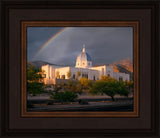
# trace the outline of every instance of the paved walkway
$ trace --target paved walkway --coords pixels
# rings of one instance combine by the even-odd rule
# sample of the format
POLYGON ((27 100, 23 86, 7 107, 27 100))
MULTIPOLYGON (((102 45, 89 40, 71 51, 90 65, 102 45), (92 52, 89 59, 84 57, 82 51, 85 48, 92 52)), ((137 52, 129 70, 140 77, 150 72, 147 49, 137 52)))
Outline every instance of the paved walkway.
MULTIPOLYGON (((111 98, 110 96, 104 95, 94 95, 96 96, 88 95, 78 95, 78 99, 98 99, 111 98)), ((49 95, 45 95, 45 94, 41 96, 37 95, 38 96, 27 96, 27 99, 30 100, 49 100, 50 99, 49 95)), ((126 98, 126 96, 115 95, 114 99, 115 98, 126 98)), ((128 98, 132 98, 133 96, 131 93, 128 97, 128 98)))
POLYGON ((89 104, 85 105, 81 105, 77 103, 60 104, 48 105, 35 105, 34 108, 30 108, 29 111, 37 111, 41 110, 54 111, 58 111, 62 110, 60 111, 71 110, 95 110, 100 109, 107 110, 107 108, 116 108, 116 110, 121 109, 121 107, 125 107, 126 105, 126 107, 130 106, 130 108, 133 108, 133 100, 128 100, 126 101, 109 102, 89 102, 89 104))

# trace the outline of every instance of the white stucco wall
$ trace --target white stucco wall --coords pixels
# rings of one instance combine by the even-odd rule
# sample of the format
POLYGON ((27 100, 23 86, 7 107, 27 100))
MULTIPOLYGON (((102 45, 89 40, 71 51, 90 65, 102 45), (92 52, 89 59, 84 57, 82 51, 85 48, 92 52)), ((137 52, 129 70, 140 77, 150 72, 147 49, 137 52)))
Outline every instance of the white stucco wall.
POLYGON ((72 79, 74 74, 76 80, 77 78, 77 74, 78 70, 81 74, 81 75, 78 79, 80 79, 82 77, 82 74, 84 74, 88 76, 88 79, 92 80, 96 79, 94 80, 99 80, 103 74, 104 75, 109 76, 116 79, 117 80, 119 80, 119 78, 122 78, 123 81, 130 80, 130 75, 128 74, 117 72, 113 72, 113 67, 107 66, 108 65, 94 67, 88 68, 79 68, 71 67, 67 66, 69 67, 64 67, 52 65, 44 65, 43 67, 42 65, 42 70, 44 70, 46 75, 46 78, 44 78, 44 83, 47 84, 54 84, 55 82, 56 77, 56 73, 58 70, 60 77, 61 80, 63 75, 65 76, 65 79, 69 79, 67 75, 68 71, 69 72, 71 73, 71 77, 72 79))
POLYGON ((91 67, 90 69, 97 70, 99 73, 99 80, 103 74, 104 76, 105 74, 105 66, 99 66, 95 67, 91 67))
POLYGON ((57 68, 61 68, 61 66, 52 65, 46 64, 48 65, 43 65, 41 68, 43 72, 44 70, 44 73, 46 77, 44 79, 44 83, 47 84, 54 84, 55 80, 55 69, 57 68))
POLYGON ((46 78, 49 78, 50 73, 49 70, 49 65, 43 65, 41 68, 43 72, 44 70, 44 74, 46 75, 46 78))
POLYGON ((106 65, 105 74, 107 76, 109 76, 113 78, 113 67, 107 66, 106 65))
POLYGON ((92 67, 92 62, 90 61, 85 60, 87 61, 78 61, 76 62, 76 66, 74 67, 79 68, 88 68, 92 67))
POLYGON ((114 78, 119 81, 120 78, 124 79, 121 81, 130 81, 130 75, 125 73, 115 72, 114 71, 113 76, 114 78))
POLYGON ((90 69, 98 70, 99 72, 99 77, 100 79, 102 75, 104 75, 108 76, 113 77, 113 68, 105 65, 103 66, 91 67, 90 69))
POLYGON ((86 68, 77 68, 71 67, 70 70, 72 74, 73 77, 73 73, 77 79, 77 74, 78 70, 81 74, 81 77, 80 75, 79 80, 82 76, 82 74, 84 74, 88 75, 88 79, 93 80, 94 80, 94 76, 96 81, 97 80, 99 79, 99 72, 96 70, 94 70, 86 68))
MULTIPOLYGON (((65 79, 69 79, 67 75, 67 71, 68 73, 70 71, 70 67, 63 67, 55 69, 55 75, 56 73, 56 72, 60 72, 59 73, 61 79, 62 75, 65 75, 65 79)), ((55 77, 56 77, 57 76, 55 76, 55 77)))

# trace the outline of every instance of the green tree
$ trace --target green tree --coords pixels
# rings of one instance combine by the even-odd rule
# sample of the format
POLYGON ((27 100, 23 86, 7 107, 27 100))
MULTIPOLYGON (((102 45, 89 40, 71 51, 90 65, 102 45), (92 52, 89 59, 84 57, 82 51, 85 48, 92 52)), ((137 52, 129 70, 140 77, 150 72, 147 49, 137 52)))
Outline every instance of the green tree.
POLYGON ((78 96, 78 95, 72 92, 68 91, 64 92, 57 92, 50 97, 50 98, 55 100, 56 101, 63 103, 68 102, 74 102, 75 100, 78 96))
POLYGON ((77 78, 78 80, 81 75, 81 72, 79 71, 77 71, 77 78))
POLYGON ((45 92, 43 88, 44 84, 39 82, 27 82, 27 92, 34 95, 43 93, 44 92, 45 92))
POLYGON ((67 73, 67 76, 70 80, 71 74, 71 72, 69 70, 67 73))
POLYGON ((33 95, 38 94, 40 94, 44 92, 44 83, 40 82, 40 79, 44 78, 42 77, 44 73, 42 70, 37 68, 29 63, 27 63, 27 92, 33 94, 33 95))
POLYGON ((60 85, 55 84, 54 87, 54 92, 57 92, 62 89, 62 86, 60 85))
POLYGON ((125 83, 117 82, 117 87, 118 89, 117 93, 122 96, 127 96, 128 97, 129 92, 124 84, 125 83))
POLYGON ((126 87, 127 87, 129 91, 133 91, 134 85, 133 81, 125 81, 124 83, 126 87))
POLYGON ((132 88, 134 87, 133 82, 134 81, 126 81, 126 83, 127 87, 132 88))
POLYGON ((41 78, 42 79, 44 77, 42 77, 44 73, 44 71, 41 71, 43 70, 37 68, 29 63, 27 63, 27 80, 30 81, 34 81, 39 82, 41 78))
POLYGON ((102 75, 100 80, 107 81, 116 81, 115 78, 112 78, 109 76, 102 75))
POLYGON ((100 80, 95 82, 90 90, 90 93, 94 95, 97 94, 103 94, 101 95, 105 94, 111 97, 113 102, 114 101, 115 101, 114 97, 116 94, 125 95, 123 96, 128 96, 129 93, 126 88, 124 84, 119 82, 115 80, 114 81, 112 80, 108 81, 104 80, 100 80))
POLYGON ((72 80, 69 80, 65 86, 63 87, 68 91, 70 91, 75 93, 79 93, 79 95, 82 91, 82 88, 80 84, 76 81, 72 80))
POLYGON ((79 83, 82 88, 85 89, 89 89, 90 88, 92 84, 90 80, 84 77, 83 77, 79 79, 79 83))

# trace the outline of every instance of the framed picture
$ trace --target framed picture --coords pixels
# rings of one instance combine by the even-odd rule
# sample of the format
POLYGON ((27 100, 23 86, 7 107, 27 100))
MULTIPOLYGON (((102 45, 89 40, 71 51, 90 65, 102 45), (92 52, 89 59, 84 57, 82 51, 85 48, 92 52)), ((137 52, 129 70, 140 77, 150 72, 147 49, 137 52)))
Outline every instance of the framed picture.
POLYGON ((158 100, 158 85, 159 79, 158 72, 159 66, 158 62, 159 55, 158 46, 159 42, 158 37, 160 28, 158 23, 159 15, 157 12, 160 8, 156 5, 160 2, 145 2, 141 1, 125 2, 111 2, 107 1, 101 2, 78 1, 76 2, 62 1, 58 2, 54 1, 45 2, 45 1, 16 1, 2 1, 2 36, 5 36, 2 40, 1 53, 3 57, 1 61, 2 65, 2 90, 1 97, 2 103, 1 107, 2 123, 2 135, 11 135, 34 136, 45 135, 54 136, 58 135, 69 136, 104 136, 108 135, 131 136, 148 135, 153 136, 158 135, 158 100))
POLYGON ((127 22, 103 22, 105 21, 97 22, 86 22, 74 22, 76 21, 68 22, 53 22, 42 22, 22 21, 22 40, 21 38, 22 44, 22 88, 21 94, 22 116, 44 117, 48 116, 55 117, 119 117, 138 117, 138 112, 139 100, 138 93, 139 89, 138 86, 139 82, 138 73, 138 64, 139 58, 138 49, 138 39, 139 25, 138 21, 127 22), (73 40, 80 42, 85 41, 92 44, 89 45, 96 58, 102 59, 95 62, 102 65, 95 66, 90 55, 88 54, 84 44, 81 52, 77 55, 76 62, 74 59, 77 52, 72 50, 75 46, 76 51, 75 42, 71 44, 73 40), (37 36, 39 31, 42 31, 48 33, 48 31, 55 32, 51 38, 47 38, 47 42, 38 48, 36 53, 31 54, 35 48, 32 44, 39 43, 40 39, 35 40, 34 36, 37 36), (112 34, 111 42, 105 40, 112 34), (119 55, 120 49, 128 49, 120 54, 119 55), (112 64, 105 64, 108 59, 110 59, 112 64), (114 44, 116 38, 119 37, 120 41, 114 44), (62 59, 63 64, 57 62, 62 59), (96 41, 99 41, 99 46, 97 46, 96 41), (55 50, 59 48, 60 49, 59 53, 55 50), (36 58, 43 59, 38 61, 37 62, 36 58), (47 53, 49 52, 51 47, 52 53, 47 53), (97 52, 99 49, 99 55, 96 55, 97 52), (109 56, 109 54, 112 50, 112 54, 109 56), (46 49, 43 53, 42 49, 46 49), (72 59, 65 60, 70 57, 72 59), (49 60, 53 60, 51 64, 49 60), (26 60, 27 62, 27 70, 26 67, 26 60), (134 70, 133 67, 133 60, 134 62, 134 70), (121 39, 122 33, 124 35, 121 39), (95 47, 91 46, 95 44, 95 47), (68 63, 69 65, 64 65, 68 63))

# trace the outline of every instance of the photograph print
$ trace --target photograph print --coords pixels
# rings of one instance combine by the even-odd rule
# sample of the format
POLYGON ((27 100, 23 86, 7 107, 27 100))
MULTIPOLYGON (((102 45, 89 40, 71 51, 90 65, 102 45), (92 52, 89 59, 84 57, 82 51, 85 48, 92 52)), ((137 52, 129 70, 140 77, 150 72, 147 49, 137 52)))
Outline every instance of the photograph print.
POLYGON ((133 65, 134 55, 133 51, 134 37, 134 28, 131 26, 67 26, 27 26, 26 31, 26 46, 27 52, 26 72, 27 86, 26 90, 27 104, 27 112, 100 112, 134 112, 134 72, 133 65))

